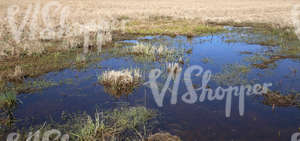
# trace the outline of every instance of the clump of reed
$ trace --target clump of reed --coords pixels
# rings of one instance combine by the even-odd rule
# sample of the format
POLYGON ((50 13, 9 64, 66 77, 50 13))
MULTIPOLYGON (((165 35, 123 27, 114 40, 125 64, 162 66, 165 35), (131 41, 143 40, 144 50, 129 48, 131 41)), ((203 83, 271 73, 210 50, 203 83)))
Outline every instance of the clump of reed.
POLYGON ((14 76, 17 77, 21 77, 23 73, 21 66, 16 66, 15 69, 14 76))
POLYGON ((123 69, 125 70, 114 71, 116 70, 105 71, 99 76, 98 77, 99 82, 104 86, 106 92, 107 92, 118 98, 124 94, 128 95, 129 94, 133 92, 133 90, 141 84, 142 78, 141 73, 139 69, 123 69))
POLYGON ((155 55, 155 51, 156 49, 152 47, 151 46, 146 44, 139 43, 134 46, 130 48, 129 48, 128 52, 129 52, 136 55, 146 55, 150 56, 155 55))
POLYGON ((138 43, 136 45, 131 47, 127 49, 128 54, 132 54, 138 56, 143 56, 152 58, 154 60, 159 60, 160 58, 164 58, 169 59, 175 56, 177 52, 173 49, 166 47, 162 45, 156 46, 150 44, 138 43))
POLYGON ((76 63, 82 63, 86 62, 87 59, 86 56, 82 55, 83 54, 78 54, 75 59, 76 63))
POLYGON ((184 64, 184 60, 181 56, 180 58, 179 56, 178 63, 183 64, 184 64))
POLYGON ((168 63, 167 66, 167 72, 170 73, 177 74, 182 71, 182 67, 178 64, 180 63, 168 63))
POLYGON ((10 74, 6 76, 8 79, 16 81, 23 80, 24 74, 22 67, 20 65, 16 65, 14 69, 10 74))

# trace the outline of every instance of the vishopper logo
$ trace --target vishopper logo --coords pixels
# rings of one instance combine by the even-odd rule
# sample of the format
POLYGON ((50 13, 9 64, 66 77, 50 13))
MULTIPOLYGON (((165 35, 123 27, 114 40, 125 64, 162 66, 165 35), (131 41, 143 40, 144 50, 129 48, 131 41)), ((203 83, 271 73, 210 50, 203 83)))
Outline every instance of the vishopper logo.
MULTIPOLYGON (((267 94, 268 88, 272 86, 272 83, 256 84, 252 85, 230 86, 226 88, 218 87, 214 90, 208 87, 208 84, 212 76, 212 72, 209 70, 204 70, 201 66, 195 65, 186 69, 184 73, 184 83, 188 91, 181 96, 181 100, 185 103, 190 104, 194 104, 198 101, 203 103, 206 99, 210 101, 216 100, 221 101, 225 99, 225 116, 229 118, 231 114, 232 100, 234 96, 239 97, 239 112, 240 116, 243 116, 245 112, 245 100, 246 96, 267 94), (201 87, 195 89, 193 86, 192 78, 201 77, 202 74, 202 83, 201 87), (195 76, 191 76, 193 72, 196 72, 195 76)), ((176 104, 179 98, 178 91, 181 78, 182 69, 176 69, 178 70, 175 74, 172 70, 168 75, 167 79, 160 92, 157 81, 162 74, 162 71, 159 69, 154 69, 150 71, 149 77, 149 81, 144 84, 151 88, 154 99, 156 103, 159 107, 163 107, 164 99, 168 89, 171 93, 171 97, 170 104, 176 104), (174 80, 173 87, 172 89, 168 88, 172 80, 174 80)))
POLYGON ((294 133, 291 137, 291 141, 300 141, 300 133, 298 132, 296 133, 294 133))
MULTIPOLYGON (((91 42, 90 39, 92 32, 96 33, 95 39, 97 48, 100 53, 101 47, 107 42, 112 40, 111 30, 117 30, 124 31, 127 20, 117 21, 112 17, 108 17, 99 19, 97 24, 96 20, 91 20, 87 23, 81 24, 77 22, 73 23, 72 19, 69 17, 71 13, 76 14, 76 12, 71 12, 71 8, 62 4, 57 1, 51 1, 43 5, 39 4, 41 3, 29 4, 25 12, 21 11, 21 7, 17 5, 13 5, 7 8, 7 15, 6 19, 8 24, 8 28, 12 34, 13 41, 18 44, 28 40, 32 41, 35 40, 61 40, 65 38, 76 37, 82 36, 84 41, 83 45, 85 54, 87 51, 91 42)), ((76 11, 73 8, 72 11, 76 11)))
POLYGON ((291 17, 293 25, 295 29, 295 33, 300 41, 300 5, 294 5, 291 11, 291 17))
MULTIPOLYGON (((37 130, 35 133, 31 132, 28 135, 26 139, 26 141, 32 141, 30 140, 39 141, 50 141, 50 139, 52 140, 69 141, 69 135, 67 134, 62 135, 62 134, 59 130, 54 129, 46 131, 42 134, 40 130, 37 130)), ((7 136, 7 140, 5 141, 21 141, 21 135, 18 133, 11 133, 7 136)))
POLYGON ((30 31, 30 35, 29 35, 31 40, 35 40, 37 35, 35 35, 38 28, 38 19, 39 15, 41 16, 43 23, 46 27, 40 31, 40 38, 43 39, 47 39, 62 38, 62 34, 67 30, 65 26, 66 18, 68 17, 70 8, 68 6, 64 6, 59 3, 60 2, 53 1, 46 4, 41 9, 41 7, 40 3, 36 3, 35 5, 29 4, 25 13, 22 21, 20 25, 17 23, 15 18, 18 14, 22 13, 19 6, 18 5, 14 5, 10 6, 7 10, 7 18, 9 26, 13 35, 14 40, 18 43, 21 41, 22 33, 22 31, 24 31, 26 24, 30 21, 30 26, 29 24, 30 31), (61 26, 60 31, 56 33, 54 30, 54 27, 50 17, 51 9, 52 9, 55 8, 54 12, 51 14, 57 14, 58 11, 62 11, 60 13, 60 21, 59 25, 61 26), (31 15, 31 19, 30 20, 30 15, 31 15))

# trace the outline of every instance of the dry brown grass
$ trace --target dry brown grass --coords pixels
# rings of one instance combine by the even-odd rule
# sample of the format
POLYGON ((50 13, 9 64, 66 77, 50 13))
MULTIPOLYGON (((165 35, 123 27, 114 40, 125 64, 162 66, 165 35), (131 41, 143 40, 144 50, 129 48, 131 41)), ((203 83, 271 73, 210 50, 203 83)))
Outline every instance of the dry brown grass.
POLYGON ((97 78, 104 87, 106 92, 118 98, 125 94, 127 95, 133 92, 133 90, 141 84, 141 73, 139 69, 126 69, 118 71, 113 70, 109 71, 105 71, 97 78))
MULTIPOLYGON (((81 22, 86 22, 95 19, 97 20, 105 16, 121 17, 126 18, 146 18, 156 16, 169 16, 175 18, 183 18, 198 19, 204 22, 214 22, 221 23, 225 22, 250 23, 261 23, 274 24, 284 26, 291 26, 292 22, 290 18, 290 11, 293 5, 300 4, 300 1, 296 0, 67 0, 58 0, 63 4, 69 6, 73 9, 71 15, 72 19, 81 22)), ((25 0, 27 1, 12 0, 6 1, 2 0, 0 4, 0 16, 5 16, 7 7, 13 4, 18 4, 25 8, 26 8, 29 3, 36 3, 36 0, 25 0)), ((42 5, 48 2, 51 0, 41 0, 42 5)))
MULTIPOLYGON (((106 17, 112 17, 117 20, 122 19, 129 19, 130 21, 125 33, 160 34, 176 34, 194 35, 191 33, 212 33, 222 31, 222 28, 209 26, 204 23, 261 23, 284 26, 292 26, 291 15, 291 9, 293 5, 300 4, 300 1, 294 0, 204 0, 67 0, 57 0, 62 4, 71 8, 71 12, 66 25, 71 26, 71 31, 80 29, 72 24, 77 23, 86 24, 95 22, 97 25, 104 21, 108 21, 106 17)), ((18 24, 22 21, 28 5, 37 3, 37 0, 25 0, 27 1, 11 0, 7 1, 1 0, 0 5, 0 59, 8 59, 12 60, 10 56, 22 56, 26 55, 39 56, 49 53, 60 52, 64 51, 65 49, 76 48, 84 44, 82 36, 67 37, 59 40, 56 39, 52 42, 37 39, 32 41, 25 39, 25 41, 18 44, 14 43, 11 34, 10 30, 7 26, 7 21, 5 17, 7 13, 7 7, 18 4, 21 8, 18 14, 18 24)), ((14 72, 15 64, 4 60, 1 64, 4 71, 0 71, 0 75, 7 77, 7 68, 9 68, 9 72, 14 72)), ((24 75, 32 74, 37 75, 36 70, 43 70, 43 72, 50 72, 44 69, 30 69, 30 73, 27 72, 28 68, 22 67, 24 75)), ((52 12, 51 20, 57 27, 60 16, 59 13, 52 12)), ((91 42, 86 46, 94 46, 99 43, 95 41, 96 36, 91 33, 91 42)), ((37 33, 46 26, 41 24, 40 14, 38 18, 37 33)), ((108 35, 106 39, 100 41, 104 43, 111 40, 112 37, 110 31, 101 37, 108 35)), ((24 33, 27 38, 30 33, 30 28, 27 23, 24 33)), ((39 0, 42 7, 51 0, 39 0)), ((31 65, 39 68, 41 63, 36 63, 31 65)), ((49 69, 61 68, 57 65, 49 69)), ((52 58, 46 61, 42 61, 44 65, 52 58)))
MULTIPOLYGON (((224 30, 222 27, 217 27, 208 26, 208 23, 258 23, 270 24, 282 27, 292 26, 291 13, 292 6, 300 3, 295 0, 286 1, 282 0, 195 0, 108 0, 58 0, 62 6, 70 7, 71 11, 66 22, 66 26, 71 28, 70 31, 77 33, 80 28, 76 26, 77 23, 86 25, 84 29, 91 30, 88 25, 93 23, 100 25, 108 21, 118 23, 113 27, 122 28, 120 20, 130 20, 126 26, 125 33, 144 34, 193 35, 198 35, 204 33, 216 33, 224 30)), ((29 4, 34 4, 40 3, 40 10, 51 0, 43 0, 39 1, 31 0, 24 1, 13 0, 9 1, 1 1, 0 8, 0 57, 25 55, 40 54, 48 51, 40 42, 29 40, 26 38, 20 43, 15 43, 6 18, 8 7, 13 5, 17 5, 21 7, 16 17, 18 26, 22 22, 29 4)), ((32 33, 37 34, 46 27, 42 20, 42 9, 37 15, 36 25, 30 26, 35 5, 30 14, 28 22, 21 34, 27 37, 31 36, 31 28, 36 28, 32 33)), ((76 36, 56 39, 54 41, 63 40, 67 44, 62 44, 62 48, 74 48, 74 46, 83 46, 83 41, 78 41, 76 36)), ((54 11, 57 8, 52 8, 49 22, 53 24, 55 30, 65 29, 59 26, 60 14, 62 10, 54 11)), ((106 39, 100 39, 97 43, 89 42, 93 44, 100 44, 111 41, 111 33, 108 32, 98 37, 109 37, 106 39)), ((84 46, 92 46, 89 44, 84 44, 84 46)))
POLYGON ((181 141, 181 139, 177 136, 171 135, 170 133, 162 132, 158 132, 160 133, 156 133, 152 135, 149 137, 148 137, 147 141, 181 141))
POLYGON ((182 67, 177 63, 168 63, 167 66, 167 71, 170 73, 176 74, 182 71, 182 67))

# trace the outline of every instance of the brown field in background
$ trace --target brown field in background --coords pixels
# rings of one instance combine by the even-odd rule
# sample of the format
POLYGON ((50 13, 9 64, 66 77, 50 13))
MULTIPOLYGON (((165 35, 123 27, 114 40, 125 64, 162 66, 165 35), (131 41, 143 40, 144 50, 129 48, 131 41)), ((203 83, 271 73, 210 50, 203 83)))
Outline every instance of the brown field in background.
MULTIPOLYGON (((291 15, 291 9, 293 5, 300 4, 300 0, 58 0, 62 4, 71 7, 72 11, 70 18, 74 21, 83 22, 93 19, 97 20, 105 16, 120 17, 132 18, 136 19, 147 18, 151 16, 169 16, 175 18, 197 19, 202 22, 211 22, 222 23, 226 22, 245 23, 263 23, 284 26, 292 26, 291 15)), ((38 0, 1 0, 0 7, 1 20, 6 14, 7 9, 10 5, 17 4, 23 8, 23 14, 28 4, 29 4, 38 2, 38 0)), ((41 0, 39 1, 43 5, 51 0, 41 0)))

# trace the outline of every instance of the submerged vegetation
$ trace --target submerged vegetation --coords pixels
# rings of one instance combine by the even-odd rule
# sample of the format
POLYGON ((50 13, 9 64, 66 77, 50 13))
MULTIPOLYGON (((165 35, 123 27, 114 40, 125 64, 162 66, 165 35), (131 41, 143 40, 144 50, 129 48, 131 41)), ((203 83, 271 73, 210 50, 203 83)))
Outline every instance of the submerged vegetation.
POLYGON ((243 65, 237 64, 228 64, 223 67, 222 72, 218 73, 213 76, 213 80, 215 80, 218 84, 226 86, 240 85, 245 84, 249 81, 248 80, 247 76, 248 72, 250 72, 251 69, 248 67, 243 65))
POLYGON ((34 81, 29 81, 21 83, 17 83, 11 86, 9 86, 5 89, 16 91, 18 93, 30 93, 45 89, 51 87, 56 86, 60 85, 59 84, 53 81, 39 80, 32 80, 34 81))
POLYGON ((240 27, 233 27, 230 32, 231 33, 226 35, 227 39, 226 41, 229 42, 244 42, 250 44, 259 44, 265 46, 279 46, 283 47, 294 42, 295 41, 297 41, 297 37, 292 28, 286 28, 266 27, 253 27, 249 26, 251 27, 244 27, 246 28, 240 27))
POLYGON ((263 95, 263 104, 269 105, 274 107, 277 106, 279 107, 284 106, 282 107, 289 106, 300 106, 300 94, 295 94, 283 95, 278 92, 268 92, 268 93, 263 95))
POLYGON ((140 85, 142 81, 142 78, 141 73, 139 69, 123 69, 125 70, 114 71, 116 70, 106 71, 105 71, 99 76, 98 77, 99 82, 104 86, 106 92, 118 98, 124 94, 128 95, 128 94, 132 93, 134 89, 140 85))
POLYGON ((213 61, 208 57, 206 57, 201 60, 204 64, 212 63, 213 61))
POLYGON ((34 92, 47 88, 55 86, 58 86, 59 84, 53 81, 49 81, 41 79, 37 79, 35 80, 27 80, 29 81, 22 80, 21 82, 9 83, 2 82, 0 85, 0 90, 1 92, 12 91, 16 92, 17 94, 24 93, 30 93, 34 92))
POLYGON ((300 42, 297 36, 292 28, 272 28, 252 27, 246 28, 232 28, 230 33, 225 35, 227 36, 226 42, 244 42, 250 44, 258 44, 264 46, 264 49, 258 52, 254 53, 247 54, 245 55, 250 55, 247 60, 247 61, 251 62, 253 66, 260 69, 264 69, 271 68, 276 66, 276 62, 282 60, 287 59, 300 60, 300 53, 299 46, 300 42))

